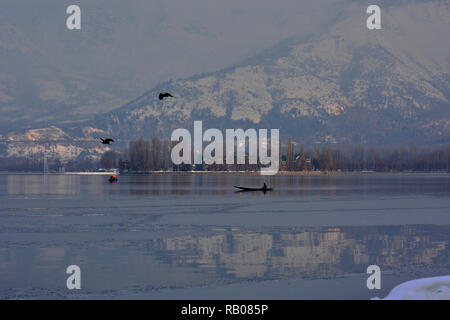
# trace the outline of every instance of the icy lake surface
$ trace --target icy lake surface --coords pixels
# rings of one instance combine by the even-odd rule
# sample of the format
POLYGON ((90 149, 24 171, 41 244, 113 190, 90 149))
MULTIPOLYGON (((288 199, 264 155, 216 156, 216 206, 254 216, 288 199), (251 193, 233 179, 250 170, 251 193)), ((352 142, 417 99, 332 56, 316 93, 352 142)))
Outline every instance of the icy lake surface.
POLYGON ((110 184, 106 175, 46 175, 0 174, 0 298, 60 298, 241 299, 269 299, 342 298, 365 299, 387 296, 393 288, 406 281, 422 278, 450 275, 450 174, 363 174, 305 176, 301 175, 263 177, 259 175, 219 174, 163 174, 128 176, 120 175, 118 184, 110 184), (382 270, 382 290, 368 290, 366 268, 374 263, 382 270), (66 267, 74 264, 81 268, 81 290, 68 290, 66 286, 66 267), (265 193, 259 192, 243 193, 235 192, 233 185, 260 187, 264 182, 275 190, 265 193))

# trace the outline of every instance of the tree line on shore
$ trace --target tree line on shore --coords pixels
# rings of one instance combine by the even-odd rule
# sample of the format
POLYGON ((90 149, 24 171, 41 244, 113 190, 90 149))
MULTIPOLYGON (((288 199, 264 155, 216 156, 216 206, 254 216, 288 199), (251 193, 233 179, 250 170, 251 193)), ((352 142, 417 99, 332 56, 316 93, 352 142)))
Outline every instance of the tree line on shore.
MULTIPOLYGON (((358 145, 314 144, 307 147, 304 143, 296 143, 291 138, 285 144, 280 143, 280 171, 375 171, 380 172, 403 171, 439 171, 450 172, 450 143, 436 146, 370 146, 358 145)), ((174 143, 154 137, 150 142, 142 138, 130 141, 126 148, 106 151, 99 160, 88 156, 79 156, 78 158, 63 162, 57 158, 49 159, 47 165, 50 172, 72 171, 94 171, 101 168, 106 169, 118 168, 123 172, 145 172, 166 170, 181 171, 199 170, 204 171, 256 171, 260 169, 260 165, 250 164, 232 164, 192 165, 188 164, 174 165, 171 161, 171 149, 174 143)), ((0 159, 0 171, 29 171, 42 172, 44 168, 44 157, 35 156, 30 158, 24 157, 4 158, 0 159)))
MULTIPOLYGON (((280 171, 313 171, 317 170, 324 171, 362 171, 366 170, 383 172, 396 171, 448 171, 450 163, 450 144, 428 147, 411 145, 407 147, 403 146, 384 146, 380 147, 359 145, 345 145, 315 144, 307 148, 304 143, 297 143, 289 138, 286 144, 280 143, 280 171)), ((100 162, 103 168, 119 168, 123 171, 132 171, 130 172, 167 170, 182 171, 198 170, 207 171, 256 171, 260 170, 260 165, 248 163, 248 154, 246 154, 246 164, 219 164, 205 165, 207 164, 195 165, 186 164, 178 165, 173 165, 170 158, 172 144, 168 141, 162 141, 154 137, 151 142, 141 139, 131 141, 123 151, 109 151, 103 154, 100 162)))

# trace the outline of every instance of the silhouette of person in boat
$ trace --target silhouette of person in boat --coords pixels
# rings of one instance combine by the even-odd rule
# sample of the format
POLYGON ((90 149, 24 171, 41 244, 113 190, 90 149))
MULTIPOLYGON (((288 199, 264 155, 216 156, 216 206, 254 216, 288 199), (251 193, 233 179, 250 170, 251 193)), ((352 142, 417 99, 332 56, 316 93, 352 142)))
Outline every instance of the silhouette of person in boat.
POLYGON ((261 191, 265 194, 268 191, 274 190, 272 188, 268 188, 266 184, 267 183, 264 183, 262 188, 252 188, 248 187, 234 186, 235 188, 240 189, 236 192, 242 192, 257 191, 261 191))

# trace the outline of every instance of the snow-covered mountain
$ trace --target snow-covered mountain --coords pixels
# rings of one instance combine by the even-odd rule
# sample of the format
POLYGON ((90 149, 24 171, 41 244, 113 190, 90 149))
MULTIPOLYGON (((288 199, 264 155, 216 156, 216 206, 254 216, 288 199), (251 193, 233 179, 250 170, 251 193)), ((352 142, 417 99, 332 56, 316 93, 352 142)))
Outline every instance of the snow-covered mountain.
POLYGON ((144 137, 149 138, 156 134, 163 139, 169 139, 172 130, 179 127, 191 128, 194 120, 203 120, 203 128, 280 128, 281 137, 293 137, 296 141, 315 142, 389 144, 409 143, 424 144, 450 142, 450 7, 446 1, 403 1, 398 5, 382 8, 382 30, 367 30, 364 8, 358 5, 342 16, 338 16, 309 37, 290 37, 272 48, 229 68, 210 73, 160 84, 145 94, 116 110, 96 116, 94 120, 61 127, 63 134, 78 139, 90 139, 100 132, 126 144, 131 138, 144 137), (175 97, 159 101, 158 92, 172 92, 175 97))
POLYGON ((450 137, 450 59, 449 40, 450 6, 443 2, 428 2, 389 8, 383 12, 383 30, 368 30, 365 26, 365 16, 357 12, 349 17, 328 26, 323 33, 307 40, 292 38, 267 51, 236 66, 216 72, 162 84, 116 111, 98 116, 92 125, 127 139, 138 136, 151 136, 156 133, 162 136, 169 136, 171 130, 179 126, 191 127, 193 120, 203 120, 205 127, 233 128, 240 127, 280 128, 283 136, 292 136, 295 140, 326 142, 391 144, 396 143, 431 143, 448 142, 450 137), (160 102, 156 97, 160 91, 170 91, 175 97, 160 102))

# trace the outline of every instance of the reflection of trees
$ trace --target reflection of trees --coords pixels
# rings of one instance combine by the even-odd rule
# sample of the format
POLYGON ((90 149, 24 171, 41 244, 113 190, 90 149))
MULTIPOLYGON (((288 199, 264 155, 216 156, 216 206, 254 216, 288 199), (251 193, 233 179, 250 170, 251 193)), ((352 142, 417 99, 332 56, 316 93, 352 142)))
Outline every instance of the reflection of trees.
POLYGON ((169 259, 171 264, 180 266, 195 265, 213 270, 223 276, 242 278, 274 277, 298 275, 309 277, 326 276, 357 272, 364 272, 367 266, 374 263, 386 268, 392 268, 413 265, 432 265, 449 260, 448 239, 449 227, 423 226, 404 226, 400 227, 355 227, 333 228, 298 228, 272 233, 227 233, 206 237, 188 236, 162 239, 158 247, 158 255, 169 259))

